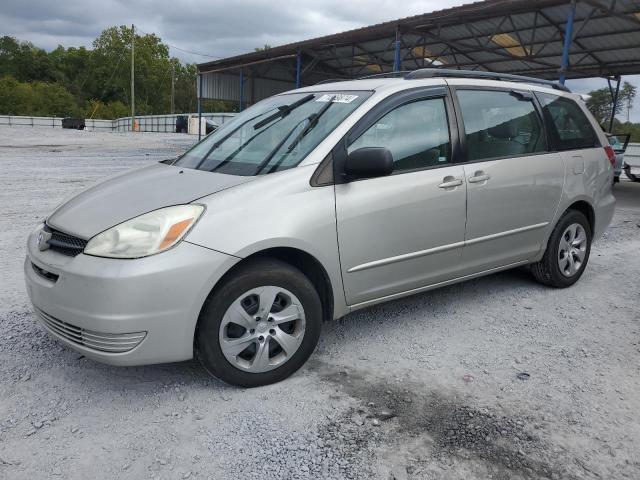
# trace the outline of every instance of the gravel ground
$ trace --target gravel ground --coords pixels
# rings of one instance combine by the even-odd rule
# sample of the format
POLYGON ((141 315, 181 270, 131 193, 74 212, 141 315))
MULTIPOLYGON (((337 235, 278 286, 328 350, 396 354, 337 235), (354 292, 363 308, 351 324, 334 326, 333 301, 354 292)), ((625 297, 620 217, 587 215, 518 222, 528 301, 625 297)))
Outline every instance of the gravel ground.
POLYGON ((208 377, 196 362, 132 368, 116 368, 95 363, 59 345, 38 326, 24 290, 22 272, 25 239, 30 229, 63 199, 106 176, 176 155, 194 141, 185 135, 106 133, 0 127, 1 228, 0 252, 0 479, 62 478, 67 479, 159 478, 163 479, 310 478, 389 479, 640 478, 638 447, 640 436, 640 300, 640 185, 624 182, 615 188, 626 197, 604 237, 594 247, 587 271, 579 283, 567 290, 551 290, 535 284, 524 269, 506 272, 367 309, 325 326, 317 352, 300 372, 280 384, 252 390, 232 388, 208 377))

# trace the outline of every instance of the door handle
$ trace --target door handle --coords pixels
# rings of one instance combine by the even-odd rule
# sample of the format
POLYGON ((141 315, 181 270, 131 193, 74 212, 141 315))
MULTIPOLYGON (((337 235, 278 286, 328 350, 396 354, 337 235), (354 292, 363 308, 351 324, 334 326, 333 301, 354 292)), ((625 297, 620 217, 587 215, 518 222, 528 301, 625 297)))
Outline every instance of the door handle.
POLYGON ((459 178, 456 178, 452 176, 447 176, 443 179, 443 183, 439 184, 438 187, 441 188, 445 189, 460 186, 463 184, 463 180, 459 178))
POLYGON ((478 183, 487 181, 491 178, 490 175, 482 171, 476 171, 472 177, 468 178, 467 182, 472 183, 478 183))

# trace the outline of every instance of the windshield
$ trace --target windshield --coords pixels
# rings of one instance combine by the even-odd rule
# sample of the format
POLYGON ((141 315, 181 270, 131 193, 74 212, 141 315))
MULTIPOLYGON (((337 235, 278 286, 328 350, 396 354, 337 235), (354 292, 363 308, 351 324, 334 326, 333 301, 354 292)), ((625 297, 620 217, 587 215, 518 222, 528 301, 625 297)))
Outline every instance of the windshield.
POLYGON ((183 167, 235 175, 250 176, 270 173, 295 167, 350 114, 370 96, 372 92, 358 91, 348 92, 322 92, 287 94, 271 97, 249 108, 208 136, 178 159, 173 165, 183 167))

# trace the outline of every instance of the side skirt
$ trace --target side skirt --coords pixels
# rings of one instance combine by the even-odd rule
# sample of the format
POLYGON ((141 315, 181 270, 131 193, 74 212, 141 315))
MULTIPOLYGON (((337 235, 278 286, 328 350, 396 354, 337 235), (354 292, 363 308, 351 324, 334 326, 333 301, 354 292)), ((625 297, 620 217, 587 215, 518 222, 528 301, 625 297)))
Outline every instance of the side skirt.
POLYGON ((459 277, 454 278, 446 281, 436 283, 381 297, 352 305, 349 306, 351 312, 355 311, 362 308, 389 301, 409 296, 464 281, 502 271, 507 270, 530 263, 529 259, 524 261, 518 262, 506 265, 459 277))

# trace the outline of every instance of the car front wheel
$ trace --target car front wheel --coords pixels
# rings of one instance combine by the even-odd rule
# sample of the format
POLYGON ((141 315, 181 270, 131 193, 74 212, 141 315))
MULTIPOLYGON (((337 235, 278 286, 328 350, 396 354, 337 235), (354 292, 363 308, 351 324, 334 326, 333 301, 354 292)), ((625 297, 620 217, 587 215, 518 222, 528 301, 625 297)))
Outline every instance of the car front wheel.
POLYGON ((195 354, 207 371, 229 384, 245 387, 253 387, 275 383, 288 377, 300 368, 312 353, 319 338, 322 320, 322 305, 318 294, 313 285, 301 271, 283 262, 266 258, 253 261, 241 266, 211 293, 201 311, 195 339, 195 354))

